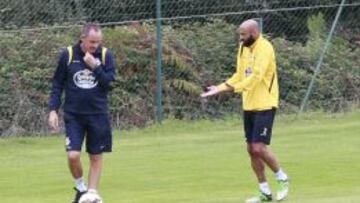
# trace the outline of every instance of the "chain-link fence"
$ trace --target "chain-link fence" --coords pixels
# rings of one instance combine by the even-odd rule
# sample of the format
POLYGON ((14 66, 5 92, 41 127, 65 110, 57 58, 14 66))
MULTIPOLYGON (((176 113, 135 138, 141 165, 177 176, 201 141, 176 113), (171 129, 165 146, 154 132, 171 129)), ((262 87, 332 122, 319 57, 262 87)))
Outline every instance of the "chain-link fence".
MULTIPOLYGON (((162 93, 161 102, 163 110, 162 115, 166 118, 191 119, 204 118, 215 118, 241 112, 241 95, 225 94, 205 101, 199 98, 199 94, 205 86, 222 82, 234 72, 238 41, 235 31, 242 21, 249 18, 255 18, 260 22, 264 35, 272 41, 276 50, 279 75, 282 112, 297 113, 305 96, 337 12, 341 5, 343 9, 321 66, 320 74, 316 77, 314 85, 307 104, 308 109, 319 109, 329 111, 341 111, 352 106, 358 106, 360 97, 360 24, 360 1, 348 0, 342 5, 340 0, 278 0, 274 1, 260 0, 162 0, 161 4, 162 42, 162 93)), ((156 0, 112 0, 104 1, 66 0, 62 1, 48 0, 27 1, 23 0, 0 0, 0 106, 1 110, 0 125, 0 135, 23 134, 38 132, 47 133, 47 103, 51 80, 57 61, 60 48, 73 44, 79 39, 79 26, 88 21, 96 21, 104 26, 104 44, 114 52, 117 64, 117 77, 112 87, 110 99, 111 112, 114 126, 119 127, 144 126, 156 120, 157 70, 156 6, 156 0)))

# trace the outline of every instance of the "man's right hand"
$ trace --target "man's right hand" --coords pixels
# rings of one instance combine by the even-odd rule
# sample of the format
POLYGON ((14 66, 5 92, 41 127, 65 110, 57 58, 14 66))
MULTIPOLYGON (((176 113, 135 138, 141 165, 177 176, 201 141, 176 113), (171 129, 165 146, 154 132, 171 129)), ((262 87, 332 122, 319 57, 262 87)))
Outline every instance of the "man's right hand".
POLYGON ((56 132, 60 131, 59 130, 59 121, 57 112, 53 110, 54 111, 51 111, 49 115, 49 119, 48 122, 51 128, 56 132))
POLYGON ((207 92, 202 93, 200 96, 203 98, 204 98, 215 95, 219 94, 221 92, 219 88, 216 86, 211 86, 207 87, 207 92))

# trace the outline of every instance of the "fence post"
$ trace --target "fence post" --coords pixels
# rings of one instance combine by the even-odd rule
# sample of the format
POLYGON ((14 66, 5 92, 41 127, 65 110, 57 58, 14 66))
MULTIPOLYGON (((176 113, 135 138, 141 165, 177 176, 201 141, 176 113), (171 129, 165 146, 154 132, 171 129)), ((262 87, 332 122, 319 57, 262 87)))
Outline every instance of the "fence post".
POLYGON ((260 31, 261 32, 263 32, 263 18, 261 17, 257 18, 254 18, 254 20, 256 20, 258 24, 260 31))
POLYGON ((345 4, 345 0, 342 0, 338 10, 335 18, 332 25, 329 35, 328 35, 323 49, 318 62, 314 73, 309 86, 307 90, 306 94, 303 100, 299 111, 298 114, 302 114, 305 108, 311 92, 312 91, 315 80, 320 71, 320 68, 323 62, 324 57, 329 45, 333 35, 333 33, 337 24, 344 5, 345 4))
POLYGON ((161 0, 157 0, 156 3, 156 35, 157 55, 156 78, 156 119, 158 123, 162 122, 162 116, 163 111, 162 102, 162 36, 161 15, 161 0))

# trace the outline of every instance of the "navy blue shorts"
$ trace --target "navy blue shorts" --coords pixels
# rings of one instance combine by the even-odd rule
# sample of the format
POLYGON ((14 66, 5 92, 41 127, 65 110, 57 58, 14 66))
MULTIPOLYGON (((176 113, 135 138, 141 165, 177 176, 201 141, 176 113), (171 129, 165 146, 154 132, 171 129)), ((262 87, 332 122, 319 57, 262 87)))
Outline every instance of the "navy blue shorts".
POLYGON ((269 109, 271 110, 257 111, 244 111, 244 126, 246 141, 248 143, 255 143, 260 142, 269 145, 271 140, 272 129, 275 115, 276 109, 269 109))
POLYGON ((97 114, 89 115, 70 113, 64 113, 64 119, 66 131, 66 151, 81 151, 82 145, 86 136, 86 151, 90 154, 100 154, 103 152, 112 152, 112 134, 109 116, 108 114, 97 114))

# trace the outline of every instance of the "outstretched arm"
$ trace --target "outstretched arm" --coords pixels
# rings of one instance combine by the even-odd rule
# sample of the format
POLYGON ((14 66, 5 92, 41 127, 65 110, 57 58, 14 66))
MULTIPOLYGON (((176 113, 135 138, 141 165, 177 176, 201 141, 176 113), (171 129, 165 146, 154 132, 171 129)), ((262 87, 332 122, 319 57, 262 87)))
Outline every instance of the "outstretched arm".
POLYGON ((222 92, 233 91, 233 88, 229 85, 225 83, 222 84, 217 86, 211 86, 207 87, 207 91, 202 93, 200 96, 203 98, 204 98, 216 95, 222 93, 222 92))

